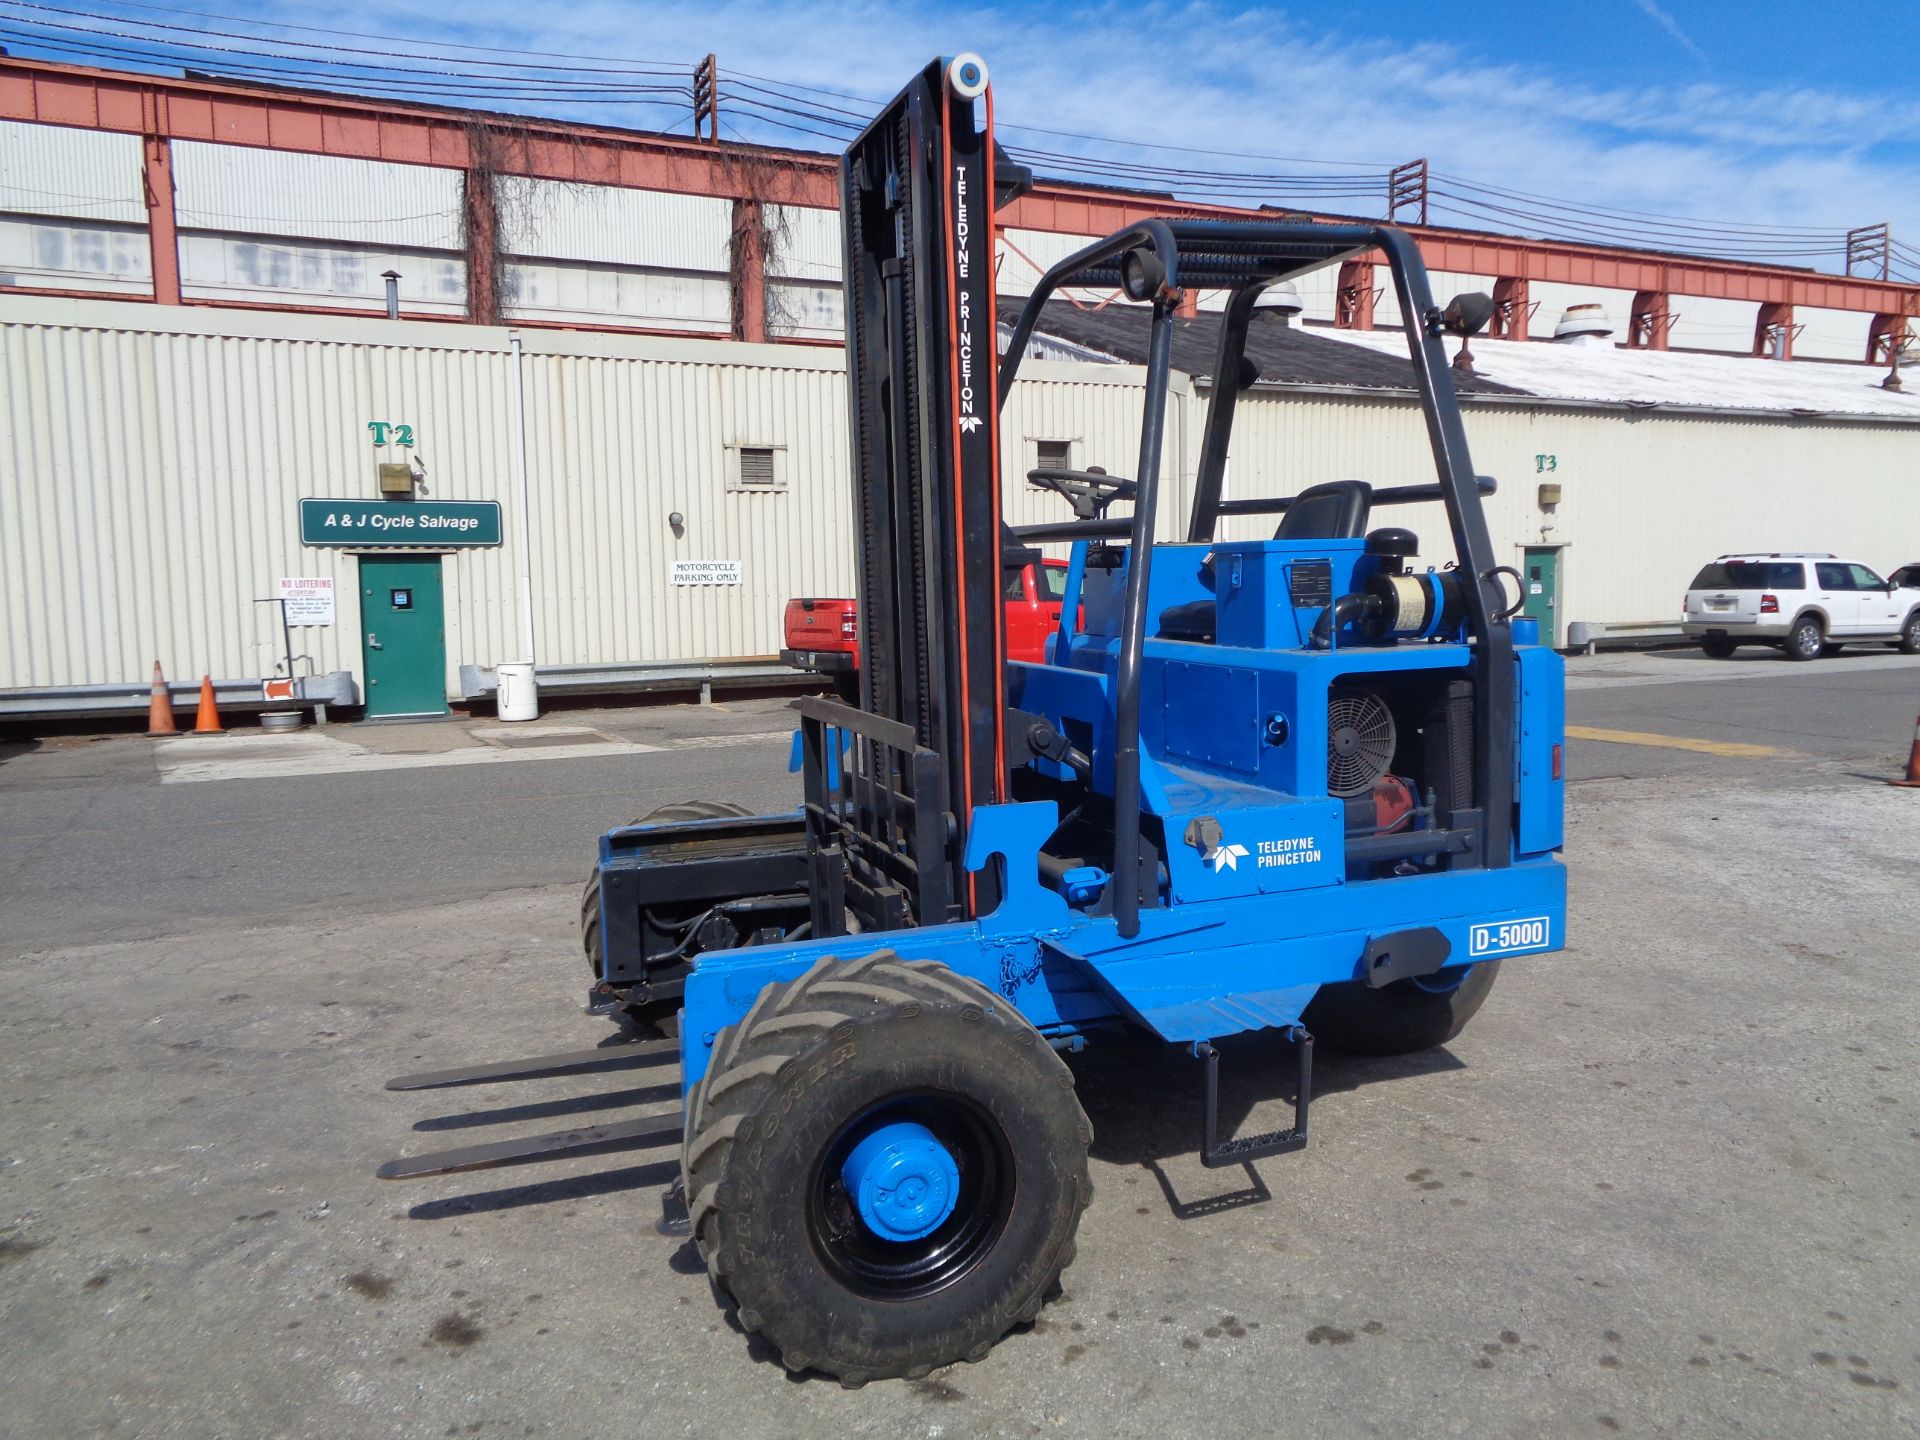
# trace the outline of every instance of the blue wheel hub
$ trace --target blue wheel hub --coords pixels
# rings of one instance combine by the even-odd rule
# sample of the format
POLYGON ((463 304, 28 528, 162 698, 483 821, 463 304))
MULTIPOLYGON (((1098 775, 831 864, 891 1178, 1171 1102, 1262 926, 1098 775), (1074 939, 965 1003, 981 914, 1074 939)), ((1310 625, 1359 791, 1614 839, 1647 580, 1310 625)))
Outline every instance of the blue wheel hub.
POLYGON ((841 1167, 841 1179, 862 1223, 878 1238, 898 1242, 916 1241, 932 1233, 953 1214, 958 1199, 959 1172, 951 1153, 925 1126, 913 1121, 896 1121, 877 1127, 852 1148, 841 1167))

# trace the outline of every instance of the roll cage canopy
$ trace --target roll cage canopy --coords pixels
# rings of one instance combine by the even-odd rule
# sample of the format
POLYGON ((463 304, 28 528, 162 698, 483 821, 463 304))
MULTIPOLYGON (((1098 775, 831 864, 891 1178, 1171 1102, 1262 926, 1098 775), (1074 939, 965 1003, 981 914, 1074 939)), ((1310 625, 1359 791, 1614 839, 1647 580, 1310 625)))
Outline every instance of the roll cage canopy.
MULTIPOLYGON (((1186 285, 1230 291, 1213 368, 1213 385, 1185 540, 1211 544, 1222 514, 1283 513, 1291 499, 1222 502, 1221 493, 1243 372, 1248 328, 1260 293, 1274 283, 1377 250, 1391 270, 1436 470, 1436 482, 1374 489, 1373 504, 1444 501, 1458 562, 1477 582, 1466 587, 1476 704, 1474 750, 1485 815, 1483 862, 1491 868, 1509 864, 1512 791, 1509 736, 1515 713, 1513 643, 1480 496, 1493 485, 1474 475, 1443 341, 1453 314, 1435 305, 1418 247, 1403 231, 1385 225, 1324 225, 1307 222, 1148 219, 1070 255, 1043 274, 1020 312, 997 376, 997 400, 1004 408, 1046 301, 1065 283, 1115 289, 1152 308, 1144 407, 1131 517, 1018 527, 1021 541, 1127 538, 1130 552, 1116 676, 1115 873, 1130 875, 1139 843, 1139 685, 1147 628, 1146 603, 1156 521, 1174 313, 1186 285)), ((1116 890, 1118 910, 1132 912, 1130 885, 1116 890)), ((1134 914, 1121 913, 1121 934, 1133 934, 1134 914)))

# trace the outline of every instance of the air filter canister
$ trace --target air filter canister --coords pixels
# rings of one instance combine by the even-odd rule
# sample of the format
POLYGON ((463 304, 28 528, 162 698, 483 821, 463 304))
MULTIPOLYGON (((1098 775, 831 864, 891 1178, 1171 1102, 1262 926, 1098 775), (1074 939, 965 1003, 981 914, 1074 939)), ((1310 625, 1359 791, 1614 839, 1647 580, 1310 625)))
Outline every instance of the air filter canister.
POLYGON ((1457 628, 1462 609, 1457 571, 1431 571, 1412 573, 1377 573, 1366 580, 1366 592, 1376 602, 1362 623, 1370 639, 1423 638, 1448 633, 1457 628))

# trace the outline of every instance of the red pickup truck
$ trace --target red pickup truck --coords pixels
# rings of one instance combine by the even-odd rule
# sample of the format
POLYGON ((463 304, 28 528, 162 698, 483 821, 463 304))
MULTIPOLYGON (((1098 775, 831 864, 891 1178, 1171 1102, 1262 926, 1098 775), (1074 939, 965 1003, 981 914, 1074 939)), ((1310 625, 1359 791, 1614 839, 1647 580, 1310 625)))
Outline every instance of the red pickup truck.
MULTIPOLYGON (((857 607, 854 599, 809 597, 790 600, 785 609, 783 662, 796 668, 843 678, 837 682, 843 694, 857 693, 853 680, 859 669, 857 607)), ((1048 559, 1005 572, 1005 605, 1008 658, 1038 663, 1044 659, 1046 639, 1059 627, 1067 574, 1066 561, 1048 559)))

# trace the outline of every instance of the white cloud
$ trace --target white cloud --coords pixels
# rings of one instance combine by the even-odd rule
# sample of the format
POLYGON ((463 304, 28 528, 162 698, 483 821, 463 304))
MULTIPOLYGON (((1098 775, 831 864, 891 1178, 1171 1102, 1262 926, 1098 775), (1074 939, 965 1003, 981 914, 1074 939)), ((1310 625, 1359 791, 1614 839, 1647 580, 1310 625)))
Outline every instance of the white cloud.
POLYGON ((1698 60, 1706 62, 1707 56, 1670 13, 1652 0, 1634 0, 1637 6, 1673 39, 1698 60))
MULTIPOLYGON (((1332 31, 1299 17, 1208 0, 948 12, 925 0, 814 0, 775 6, 735 0, 667 0, 642 7, 602 0, 553 7, 506 0, 467 0, 453 26, 444 5, 417 0, 319 7, 286 0, 256 10, 259 17, 545 51, 679 61, 717 51, 722 69, 885 97, 934 54, 976 49, 993 67, 1000 122, 1170 145, 1362 161, 1378 167, 1425 154, 1437 172, 1586 204, 1755 224, 1844 228, 1883 219, 1920 242, 1920 104, 1901 91, 1847 93, 1788 85, 1760 91, 1705 82, 1681 86, 1598 85, 1586 76, 1490 60, 1449 45, 1400 43, 1332 31)), ((1654 0, 1635 1, 1680 44, 1698 48, 1654 0)), ((1146 151, 1145 162, 1228 168, 1231 163, 1146 151)), ((658 112, 602 111, 602 118, 645 126, 664 124, 658 112)), ((1077 141, 1018 134, 1019 142, 1055 151, 1090 149, 1077 141)))

